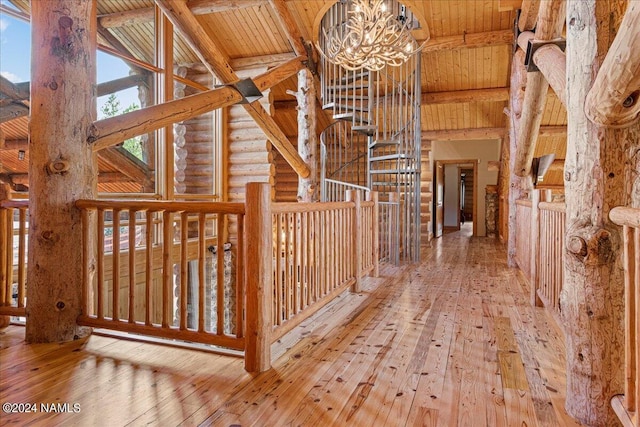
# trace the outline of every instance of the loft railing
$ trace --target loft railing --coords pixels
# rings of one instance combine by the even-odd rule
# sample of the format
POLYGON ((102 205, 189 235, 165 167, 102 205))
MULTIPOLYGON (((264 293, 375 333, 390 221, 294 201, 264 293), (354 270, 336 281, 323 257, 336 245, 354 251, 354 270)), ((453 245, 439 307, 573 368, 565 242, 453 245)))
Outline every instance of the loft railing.
POLYGON ((639 367, 640 361, 640 345, 638 337, 640 326, 640 208, 617 207, 611 210, 609 217, 615 224, 622 226, 623 244, 623 260, 625 291, 624 339, 625 343, 625 374, 624 395, 612 398, 612 406, 622 424, 626 427, 636 427, 640 426, 640 371, 639 367))
POLYGON ((560 324, 559 318, 561 309, 559 300, 564 280, 563 271, 565 225, 566 209, 564 203, 541 202, 539 190, 534 190, 532 200, 522 199, 516 201, 516 261, 525 278, 531 287, 531 302, 538 305, 542 303, 560 324))
MULTIPOLYGON (((78 324, 140 335, 215 345, 244 351, 246 369, 250 371, 264 370, 270 366, 270 344, 316 312, 349 287, 358 292, 360 279, 367 273, 378 274, 378 209, 377 194, 369 192, 366 200, 362 201, 360 192, 351 190, 347 195, 347 202, 271 204, 269 184, 247 184, 247 203, 139 200, 81 200, 75 203, 82 213, 83 241, 83 305, 78 324)), ((27 229, 26 218, 27 202, 4 201, 0 210, 1 239, 0 256, 3 275, 1 315, 24 315, 28 290, 25 285, 27 229), (10 285, 22 282, 22 289, 11 293, 18 295, 18 302, 4 305, 10 285)))
POLYGON ((361 201, 361 192, 349 190, 346 202, 310 203, 278 203, 271 206, 274 242, 272 256, 273 260, 272 343, 316 312, 348 287, 358 293, 360 277, 369 273, 378 274, 377 239, 377 209, 376 196, 369 200, 361 201))
POLYGON ((26 272, 28 233, 28 201, 13 201, 9 200, 0 202, 0 316, 25 316, 26 296, 26 272))
POLYGON ((537 259, 538 273, 537 295, 545 306, 554 313, 560 315, 560 307, 559 300, 564 278, 564 245, 565 229, 566 207, 564 203, 540 202, 538 206, 539 210, 540 249, 537 259))
POLYGON ((516 200, 516 253, 515 255, 516 261, 520 269, 527 280, 530 281, 531 277, 530 267, 531 253, 531 232, 531 211, 532 205, 530 200, 526 199, 516 200))

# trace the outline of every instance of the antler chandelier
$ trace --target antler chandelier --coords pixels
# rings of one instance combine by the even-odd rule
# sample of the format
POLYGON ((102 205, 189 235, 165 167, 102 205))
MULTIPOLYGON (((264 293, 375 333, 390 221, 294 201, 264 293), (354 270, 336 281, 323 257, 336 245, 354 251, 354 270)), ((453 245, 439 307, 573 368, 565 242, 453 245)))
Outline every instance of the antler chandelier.
POLYGON ((364 68, 374 71, 379 71, 387 65, 398 66, 404 63, 409 57, 422 48, 416 41, 411 32, 412 21, 408 20, 404 14, 404 6, 399 16, 394 15, 388 11, 384 0, 347 0, 349 7, 347 21, 323 29, 324 43, 325 49, 318 48, 320 52, 330 61, 348 70, 358 70, 364 68))

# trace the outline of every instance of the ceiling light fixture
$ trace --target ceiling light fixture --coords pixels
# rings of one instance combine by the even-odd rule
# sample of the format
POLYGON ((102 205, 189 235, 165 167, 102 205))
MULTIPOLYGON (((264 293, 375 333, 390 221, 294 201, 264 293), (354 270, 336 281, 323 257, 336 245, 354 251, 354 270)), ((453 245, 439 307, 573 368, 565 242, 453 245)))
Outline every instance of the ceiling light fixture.
POLYGON ((379 71, 388 65, 395 66, 400 66, 412 55, 422 49, 425 44, 419 45, 411 33, 414 21, 407 19, 405 6, 400 6, 400 12, 397 17, 388 10, 384 0, 346 0, 348 12, 348 19, 322 29, 325 49, 317 48, 326 59, 348 70, 358 70, 364 68, 374 71, 379 71))

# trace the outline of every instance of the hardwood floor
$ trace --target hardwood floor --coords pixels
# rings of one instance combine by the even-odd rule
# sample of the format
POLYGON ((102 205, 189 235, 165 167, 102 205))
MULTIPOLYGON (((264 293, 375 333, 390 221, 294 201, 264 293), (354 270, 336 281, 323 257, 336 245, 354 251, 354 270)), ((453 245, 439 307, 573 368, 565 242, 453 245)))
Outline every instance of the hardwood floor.
POLYGON ((12 326, 0 333, 0 402, 37 403, 38 413, 0 414, 1 424, 36 425, 121 426, 125 425, 290 426, 576 426, 563 410, 565 381, 563 340, 544 309, 530 307, 519 271, 506 268, 504 247, 486 238, 470 238, 465 226, 462 231, 449 234, 433 242, 419 265, 385 266, 379 279, 366 279, 361 294, 347 294, 274 345, 274 361, 272 370, 255 376, 244 372, 241 358, 94 335, 85 340, 62 344, 24 345, 22 328, 12 326), (44 413, 39 403, 69 403, 69 413, 44 413))

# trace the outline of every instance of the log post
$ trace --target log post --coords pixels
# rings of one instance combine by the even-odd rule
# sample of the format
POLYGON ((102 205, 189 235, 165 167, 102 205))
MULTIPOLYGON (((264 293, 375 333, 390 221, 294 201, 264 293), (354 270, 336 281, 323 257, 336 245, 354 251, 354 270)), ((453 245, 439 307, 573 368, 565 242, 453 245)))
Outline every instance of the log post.
POLYGON ((272 314, 271 310, 273 294, 272 287, 272 241, 271 192, 269 184, 263 183, 248 183, 246 187, 245 223, 246 255, 246 330, 245 369, 249 372, 262 372, 271 368, 271 342, 272 314))
POLYGON ((347 190, 345 196, 345 202, 353 202, 355 207, 354 209, 352 218, 353 242, 352 249, 353 247, 353 266, 355 278, 355 282, 351 288, 351 292, 355 293, 360 292, 361 288, 362 262, 362 219, 361 198, 361 194, 359 190, 347 190))
POLYGON ((92 149, 85 141, 96 113, 94 93, 95 85, 96 43, 96 2, 82 0, 52 0, 33 2, 31 6, 32 38, 31 108, 29 172, 30 186, 28 272, 27 270, 28 292, 26 338, 27 342, 51 342, 72 340, 88 332, 76 324, 76 318, 81 314, 83 270, 81 212, 73 205, 77 199, 94 199, 96 194, 96 171, 92 149))
MULTIPOLYGON (((7 268, 12 268, 12 264, 13 254, 8 250, 13 248, 12 242, 7 231, 8 223, 10 220, 7 209, 0 208, 0 294, 0 305, 4 304, 10 291, 12 284, 8 282, 7 268)), ((0 202, 11 199, 10 186, 5 183, 0 183, 0 202)), ((6 328, 10 323, 10 316, 0 316, 0 330, 6 328)))
POLYGON ((372 221, 373 245, 373 262, 374 266, 373 277, 379 277, 379 235, 379 195, 377 191, 372 191, 369 193, 373 202, 374 202, 373 215, 372 221))
POLYGON ((524 65, 524 51, 518 50, 514 55, 512 63, 510 82, 510 102, 508 126, 509 143, 509 162, 508 221, 507 258, 507 265, 512 268, 517 267, 516 256, 516 215, 515 202, 522 197, 524 189, 524 180, 514 172, 515 165, 517 144, 516 140, 518 133, 522 111, 527 75, 524 65))
POLYGON ((567 88, 568 134, 564 178, 566 202, 566 227, 564 281, 560 301, 567 342, 567 384, 566 407, 569 414, 585 425, 594 426, 610 426, 619 423, 610 405, 611 396, 623 392, 623 335, 622 331, 624 298, 623 274, 620 262, 621 240, 619 228, 610 222, 608 213, 613 207, 628 204, 633 198, 631 180, 637 180, 637 171, 630 170, 636 162, 640 129, 637 124, 624 130, 610 130, 590 122, 585 113, 585 102, 616 30, 617 16, 620 12, 613 3, 594 0, 569 0, 567 7, 567 88))
MULTIPOLYGON (((529 174, 541 123, 549 85, 543 74, 539 72, 533 72, 528 75, 520 129, 517 134, 518 140, 514 172, 518 175, 523 177, 529 174)), ((565 0, 550 0, 541 3, 535 35, 535 39, 539 41, 551 40, 560 36, 564 27, 565 12, 565 0)))
POLYGON ((587 116, 595 123, 612 127, 626 127, 637 121, 640 116, 640 30, 640 4, 636 1, 630 1, 619 30, 597 76, 593 86, 588 94, 585 109, 587 116))
POLYGON ((316 125, 317 119, 316 115, 315 86, 314 80, 311 71, 305 68, 298 72, 298 91, 294 93, 297 99, 298 107, 297 121, 298 125, 298 153, 309 169, 311 173, 306 177, 298 176, 298 191, 297 198, 298 202, 314 202, 318 200, 317 177, 317 142, 316 125))
POLYGON ((539 215, 539 205, 541 197, 540 192, 542 190, 534 189, 532 191, 531 229, 530 241, 531 245, 530 252, 530 299, 531 305, 539 307, 543 306, 542 302, 538 296, 539 280, 538 276, 540 260, 540 238, 539 215))

